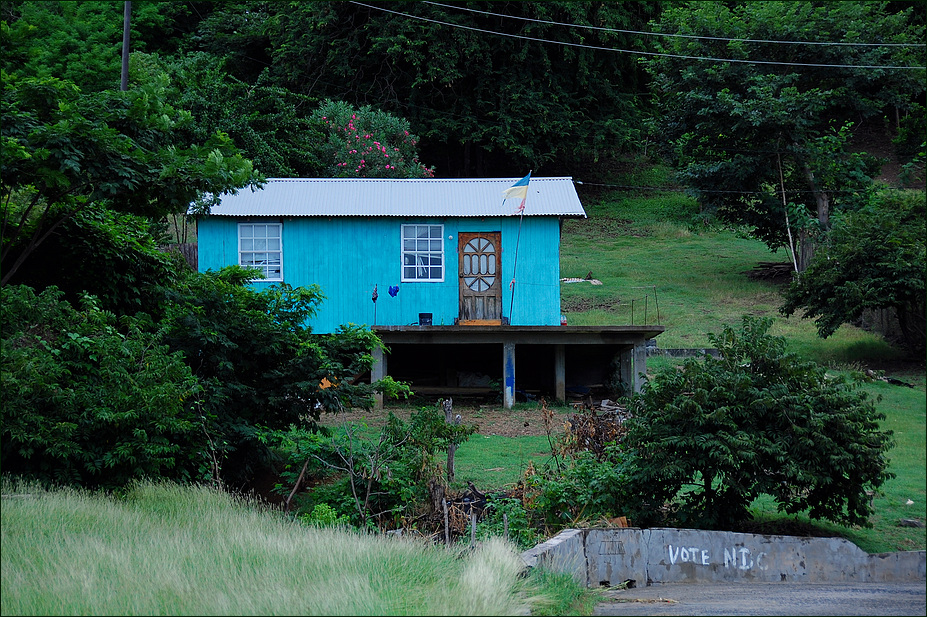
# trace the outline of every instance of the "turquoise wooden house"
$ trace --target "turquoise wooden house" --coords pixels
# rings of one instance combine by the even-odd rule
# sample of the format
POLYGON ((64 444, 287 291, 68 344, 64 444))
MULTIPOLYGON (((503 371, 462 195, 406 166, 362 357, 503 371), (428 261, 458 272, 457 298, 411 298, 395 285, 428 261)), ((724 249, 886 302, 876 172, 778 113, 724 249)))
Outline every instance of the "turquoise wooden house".
POLYGON ((270 179, 263 189, 227 196, 198 222, 198 262, 200 271, 236 264, 260 268, 267 277, 255 285, 285 282, 295 286, 318 284, 326 298, 311 325, 316 333, 333 332, 340 324, 393 325, 560 325, 560 223, 567 217, 586 217, 570 177, 530 178, 523 214, 519 210, 521 199, 503 199, 503 192, 520 179, 270 179))
POLYGON ((645 341, 663 331, 662 326, 577 327, 563 325, 560 301, 560 240, 563 220, 586 216, 570 177, 475 179, 270 179, 262 189, 228 196, 198 220, 198 269, 203 272, 234 264, 259 268, 266 277, 252 284, 262 286, 285 282, 294 286, 319 285, 325 298, 310 325, 315 333, 333 333, 342 323, 371 326, 389 348, 387 355, 377 350, 371 380, 388 375, 411 383, 415 392, 445 395, 484 390, 499 382, 505 407, 512 407, 517 393, 531 391, 564 401, 570 382, 603 382, 602 370, 620 357, 622 379, 637 389, 646 362, 645 341))

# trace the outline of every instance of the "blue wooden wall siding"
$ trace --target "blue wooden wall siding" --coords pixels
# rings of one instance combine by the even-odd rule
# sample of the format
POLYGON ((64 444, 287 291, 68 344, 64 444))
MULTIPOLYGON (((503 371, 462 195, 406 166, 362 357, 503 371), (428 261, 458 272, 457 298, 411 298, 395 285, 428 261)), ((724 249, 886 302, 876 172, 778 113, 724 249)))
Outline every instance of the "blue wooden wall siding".
MULTIPOLYGON (((282 222, 283 280, 293 286, 320 285, 325 298, 311 324, 315 333, 332 333, 340 324, 389 325, 417 324, 421 313, 432 313, 433 325, 452 325, 459 312, 457 261, 458 233, 502 231, 502 278, 503 314, 515 325, 560 325, 559 219, 555 217, 524 217, 519 235, 519 218, 420 218, 351 217, 335 218, 294 217, 282 219, 252 218, 251 222, 282 222), (403 224, 444 224, 445 277, 443 282, 401 282, 401 228, 403 224), (513 313, 511 283, 516 257, 517 240, 517 263, 513 313), (399 286, 397 297, 391 297, 388 292, 390 286, 399 286), (375 284, 379 291, 375 308, 371 298, 375 284)), ((199 271, 215 270, 238 262, 238 223, 245 220, 209 215, 198 222, 199 271)), ((255 281, 257 287, 274 283, 255 281)))

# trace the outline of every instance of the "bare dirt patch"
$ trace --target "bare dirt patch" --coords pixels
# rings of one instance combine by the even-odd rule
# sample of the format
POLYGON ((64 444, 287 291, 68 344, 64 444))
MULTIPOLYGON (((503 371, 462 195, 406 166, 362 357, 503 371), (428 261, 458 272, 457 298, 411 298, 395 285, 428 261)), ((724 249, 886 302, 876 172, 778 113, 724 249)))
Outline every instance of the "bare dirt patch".
MULTIPOLYGON (((486 436, 522 437, 527 436, 543 436, 547 434, 541 404, 517 404, 514 409, 509 410, 500 405, 482 405, 478 404, 454 405, 454 414, 460 414, 462 424, 476 424, 478 428, 477 433, 486 436)), ((379 428, 383 426, 390 411, 404 421, 408 421, 411 414, 421 407, 402 406, 370 411, 358 410, 323 415, 319 423, 324 426, 335 427, 347 422, 364 423, 371 427, 379 428)), ((555 408, 551 435, 563 434, 563 422, 569 414, 576 412, 567 408, 555 408)))

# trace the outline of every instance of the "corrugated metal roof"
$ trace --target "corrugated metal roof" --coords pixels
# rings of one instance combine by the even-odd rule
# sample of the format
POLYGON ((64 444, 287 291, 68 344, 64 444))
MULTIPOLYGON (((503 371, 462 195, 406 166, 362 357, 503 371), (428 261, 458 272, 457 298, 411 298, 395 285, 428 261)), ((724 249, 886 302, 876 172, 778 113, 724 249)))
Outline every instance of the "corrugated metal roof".
MULTIPOLYGON (((503 202, 502 192, 521 178, 450 179, 272 178, 260 190, 242 189, 235 195, 224 196, 220 204, 212 208, 211 214, 221 216, 374 216, 482 217, 517 216, 520 200, 510 198, 503 202)), ((553 216, 586 217, 571 177, 532 177, 529 183, 525 209, 525 216, 553 216)))

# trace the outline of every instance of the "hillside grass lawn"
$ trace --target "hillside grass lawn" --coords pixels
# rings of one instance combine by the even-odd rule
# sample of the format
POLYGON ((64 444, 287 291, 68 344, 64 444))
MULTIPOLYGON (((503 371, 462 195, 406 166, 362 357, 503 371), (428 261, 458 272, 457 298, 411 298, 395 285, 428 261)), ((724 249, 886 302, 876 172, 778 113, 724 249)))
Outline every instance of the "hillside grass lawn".
POLYGON ((312 527, 215 490, 169 484, 141 484, 120 498, 72 490, 47 491, 6 481, 3 485, 0 615, 544 615, 589 614, 598 595, 580 587, 569 576, 536 569, 523 577, 523 564, 514 546, 496 537, 471 549, 462 544, 446 549, 419 540, 312 527))
MULTIPOLYGON (((894 431, 895 446, 889 453, 891 471, 896 474, 873 498, 872 529, 848 528, 777 513, 772 499, 760 498, 752 507, 758 528, 764 532, 843 536, 870 553, 927 549, 927 529, 898 526, 902 518, 925 522, 927 415, 924 360, 910 361, 904 351, 885 342, 879 335, 846 324, 826 340, 818 336, 813 322, 796 315, 787 318, 779 314, 782 283, 747 276, 758 263, 789 261, 784 249, 774 253, 742 231, 698 224, 698 203, 681 193, 662 193, 636 198, 617 192, 601 192, 593 196, 582 196, 589 218, 565 223, 561 253, 561 277, 585 278, 590 272, 602 285, 578 283, 562 284, 562 302, 569 325, 624 325, 632 323, 630 300, 634 299, 634 324, 659 323, 667 329, 655 339, 660 348, 710 348, 709 333, 719 333, 726 324, 737 329, 744 313, 773 318, 771 334, 785 338, 788 350, 836 371, 860 375, 868 368, 914 385, 910 388, 875 380, 864 381, 863 386, 886 416, 883 428, 894 431)), ((530 460, 540 465, 551 457, 546 437, 488 437, 475 435, 457 451, 457 478, 475 477, 489 485, 517 482, 530 460)), ((645 170, 649 178, 629 176, 618 181, 622 184, 637 185, 665 182, 668 171, 658 167, 645 170)), ((677 361, 653 355, 648 361, 648 372, 677 361)))

